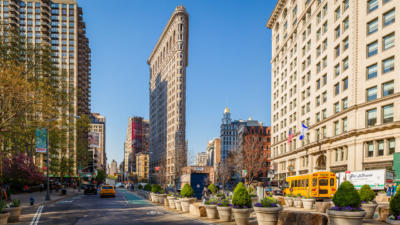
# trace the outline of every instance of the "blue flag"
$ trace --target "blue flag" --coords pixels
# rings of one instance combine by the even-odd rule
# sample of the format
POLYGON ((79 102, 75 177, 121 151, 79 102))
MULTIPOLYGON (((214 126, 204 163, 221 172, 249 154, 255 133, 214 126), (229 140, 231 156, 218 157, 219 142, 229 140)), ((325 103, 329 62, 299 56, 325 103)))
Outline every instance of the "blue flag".
POLYGON ((303 140, 308 129, 309 128, 302 123, 301 133, 299 137, 300 140, 303 140))

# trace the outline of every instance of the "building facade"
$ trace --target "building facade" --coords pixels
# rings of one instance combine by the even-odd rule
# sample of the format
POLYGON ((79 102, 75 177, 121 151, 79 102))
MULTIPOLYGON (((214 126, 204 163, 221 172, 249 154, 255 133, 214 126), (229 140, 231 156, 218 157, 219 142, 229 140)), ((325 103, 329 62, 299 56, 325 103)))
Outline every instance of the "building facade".
MULTIPOLYGON (((20 31, 20 35, 25 38, 28 43, 35 44, 47 44, 51 45, 51 59, 59 73, 63 75, 63 87, 71 102, 70 106, 63 109, 66 115, 71 115, 69 119, 72 128, 67 134, 67 142, 63 154, 74 159, 74 171, 76 171, 77 149, 77 139, 80 138, 87 140, 87 131, 78 134, 76 127, 77 118, 84 114, 90 116, 90 93, 91 63, 89 43, 86 33, 86 27, 83 18, 82 8, 80 8, 75 0, 33 0, 29 1, 21 0, 0 0, 0 8, 1 22, 6 25, 16 28, 20 31)), ((44 158, 41 153, 40 168, 44 165, 44 158)))
POLYGON ((180 168, 186 165, 185 129, 186 121, 185 113, 186 99, 186 68, 188 65, 188 37, 189 19, 188 14, 183 6, 178 6, 173 13, 147 61, 150 69, 150 162, 151 172, 157 165, 166 164, 166 176, 168 184, 175 184, 180 168))
POLYGON ((395 31, 400 19, 400 1, 388 0, 342 0, 338 1, 308 0, 301 1, 279 0, 276 5, 267 23, 267 27, 272 30, 271 88, 272 156, 277 179, 282 181, 289 175, 309 173, 320 170, 339 172, 349 170, 354 171, 383 168, 393 170, 393 154, 400 151, 400 110, 400 92, 399 71, 400 53, 400 35, 395 31), (298 140, 303 123, 308 129, 303 140, 298 140), (292 141, 288 141, 289 128, 295 135, 292 141))
POLYGON ((196 160, 195 165, 200 166, 207 166, 208 156, 207 152, 199 152, 196 157, 196 160))
POLYGON ((126 139, 124 143, 124 176, 127 177, 129 173, 135 173, 137 168, 136 163, 136 154, 141 153, 139 152, 147 153, 149 148, 149 121, 144 119, 141 117, 132 117, 128 119, 128 123, 126 139))
POLYGON ((106 172, 107 161, 106 163, 106 147, 105 149, 106 143, 105 145, 106 137, 106 120, 104 116, 102 116, 98 113, 92 113, 90 118, 91 120, 89 131, 89 133, 93 133, 100 138, 99 139, 98 146, 94 146, 89 148, 89 151, 92 153, 93 157, 92 165, 93 169, 101 169, 106 172))
POLYGON ((207 157, 207 166, 211 166, 213 167, 217 166, 221 159, 221 143, 220 138, 214 138, 214 139, 209 141, 207 146, 207 150, 206 151, 208 156, 207 157))
POLYGON ((237 132, 239 125, 243 123, 243 121, 240 121, 236 120, 232 121, 231 116, 230 110, 227 106, 224 110, 223 118, 222 119, 222 123, 220 127, 221 157, 222 161, 226 159, 231 151, 237 151, 238 146, 237 145, 237 132))
POLYGON ((140 152, 136 154, 136 171, 137 177, 139 181, 147 180, 149 176, 149 156, 148 152, 140 152))
POLYGON ((113 161, 110 163, 110 175, 111 175, 115 176, 118 172, 118 168, 117 163, 115 160, 111 160, 113 161))

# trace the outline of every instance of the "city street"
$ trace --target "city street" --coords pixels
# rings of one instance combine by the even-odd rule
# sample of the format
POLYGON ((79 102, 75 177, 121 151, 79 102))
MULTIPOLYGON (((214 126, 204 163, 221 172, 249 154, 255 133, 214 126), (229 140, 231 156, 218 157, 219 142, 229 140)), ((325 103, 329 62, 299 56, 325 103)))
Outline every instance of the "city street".
POLYGON ((144 225, 149 224, 153 225, 160 224, 174 224, 181 225, 188 224, 192 225, 201 224, 205 224, 203 222, 183 217, 182 216, 161 210, 147 201, 124 189, 117 189, 117 196, 114 198, 100 198, 99 195, 81 195, 65 199, 55 203, 42 207, 34 207, 23 210, 21 217, 21 222, 17 225, 55 225, 84 225, 89 224, 108 225, 112 224, 118 225, 139 224, 144 225))

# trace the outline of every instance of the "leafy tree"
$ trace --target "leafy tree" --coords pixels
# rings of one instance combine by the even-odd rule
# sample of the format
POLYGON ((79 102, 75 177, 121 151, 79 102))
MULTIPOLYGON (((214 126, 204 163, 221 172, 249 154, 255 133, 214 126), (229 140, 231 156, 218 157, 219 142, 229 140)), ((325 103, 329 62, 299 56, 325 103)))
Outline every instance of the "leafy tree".
POLYGON ((96 182, 97 181, 99 183, 103 182, 105 180, 106 174, 104 170, 97 170, 96 182))

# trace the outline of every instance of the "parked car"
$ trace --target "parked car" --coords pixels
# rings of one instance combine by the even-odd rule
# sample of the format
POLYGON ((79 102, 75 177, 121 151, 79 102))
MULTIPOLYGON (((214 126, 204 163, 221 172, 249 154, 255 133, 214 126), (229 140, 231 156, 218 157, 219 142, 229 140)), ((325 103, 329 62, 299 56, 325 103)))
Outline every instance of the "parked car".
POLYGON ((102 197, 109 196, 114 197, 116 196, 116 192, 115 191, 114 186, 108 185, 103 185, 101 188, 100 193, 100 197, 102 197))
POLYGON ((88 194, 91 193, 96 195, 97 193, 97 189, 95 185, 93 185, 89 184, 91 185, 86 185, 84 189, 84 194, 88 194))

